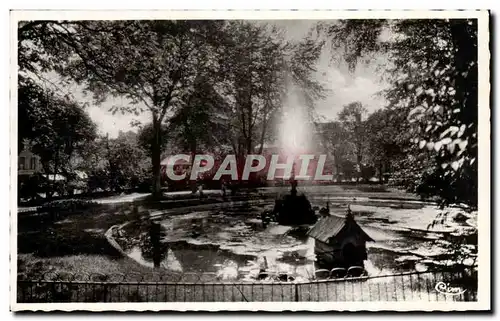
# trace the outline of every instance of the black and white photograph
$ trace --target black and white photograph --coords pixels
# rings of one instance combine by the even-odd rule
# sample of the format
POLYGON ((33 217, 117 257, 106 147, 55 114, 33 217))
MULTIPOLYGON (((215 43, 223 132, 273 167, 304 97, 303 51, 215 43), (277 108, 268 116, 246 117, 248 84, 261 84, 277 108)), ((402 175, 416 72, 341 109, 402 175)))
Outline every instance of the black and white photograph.
POLYGON ((11 10, 10 201, 11 277, 10 310, 164 311, 455 311, 490 310, 490 246, 490 14, 487 10, 397 11, 31 11, 11 10))

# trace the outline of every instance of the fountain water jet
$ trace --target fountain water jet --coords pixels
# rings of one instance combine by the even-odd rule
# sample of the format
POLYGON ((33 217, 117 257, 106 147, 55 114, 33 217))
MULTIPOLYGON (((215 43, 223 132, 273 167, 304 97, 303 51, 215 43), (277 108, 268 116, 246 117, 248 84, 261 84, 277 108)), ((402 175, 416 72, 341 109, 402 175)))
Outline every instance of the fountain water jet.
POLYGON ((282 121, 279 125, 279 132, 280 134, 278 144, 287 155, 285 156, 296 155, 311 149, 312 144, 312 136, 313 131, 310 127, 310 121, 309 112, 306 107, 306 101, 295 86, 290 85, 288 90, 289 94, 285 100, 282 121))
MULTIPOLYGON (((310 121, 309 114, 305 107, 306 102, 296 88, 292 87, 286 100, 283 121, 280 127, 280 139, 279 144, 286 157, 294 156, 305 152, 310 152, 312 144, 312 131, 309 125, 310 121)), ((295 162, 294 162, 291 176, 289 180, 291 187, 290 193, 281 198, 276 200, 272 213, 267 213, 272 217, 281 225, 306 225, 313 224, 318 220, 310 202, 304 194, 299 194, 297 190, 298 181, 295 176, 295 162)), ((263 220, 267 226, 268 220, 264 214, 263 220)))

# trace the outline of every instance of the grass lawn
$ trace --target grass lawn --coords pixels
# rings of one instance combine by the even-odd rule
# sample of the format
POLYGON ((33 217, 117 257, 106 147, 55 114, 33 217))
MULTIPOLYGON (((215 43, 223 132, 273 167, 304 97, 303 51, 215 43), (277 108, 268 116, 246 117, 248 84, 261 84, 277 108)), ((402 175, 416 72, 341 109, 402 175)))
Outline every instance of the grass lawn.
POLYGON ((65 280, 71 280, 73 275, 78 280, 85 280, 98 279, 103 275, 125 275, 135 273, 139 273, 144 275, 151 274, 151 269, 141 265, 127 257, 112 257, 100 255, 96 255, 84 254, 55 257, 37 257, 32 254, 20 254, 18 257, 18 278, 28 280, 46 279, 59 278, 65 280))

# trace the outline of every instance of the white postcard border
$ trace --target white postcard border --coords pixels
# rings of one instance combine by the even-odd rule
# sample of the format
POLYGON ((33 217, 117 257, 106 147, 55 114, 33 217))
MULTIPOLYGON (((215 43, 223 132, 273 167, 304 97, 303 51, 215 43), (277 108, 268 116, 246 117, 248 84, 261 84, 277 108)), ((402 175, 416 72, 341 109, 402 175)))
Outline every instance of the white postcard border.
POLYGON ((10 67, 11 76, 10 91, 10 220, 10 310, 15 311, 27 310, 36 311, 72 311, 76 310, 97 311, 249 311, 466 311, 491 309, 491 243, 490 226, 491 205, 490 132, 490 89, 489 12, 485 10, 363 10, 356 11, 330 10, 161 10, 12 10, 10 17, 11 34, 10 49, 11 54, 10 67), (250 19, 254 20, 279 19, 305 19, 318 20, 341 19, 445 19, 478 18, 478 95, 479 113, 478 133, 479 147, 478 156, 479 172, 478 183, 479 189, 478 212, 478 302, 424 302, 420 301, 402 302, 260 302, 236 303, 228 302, 142 303, 17 303, 17 188, 13 188, 17 185, 17 91, 17 23, 21 20, 89 20, 154 19, 250 19))

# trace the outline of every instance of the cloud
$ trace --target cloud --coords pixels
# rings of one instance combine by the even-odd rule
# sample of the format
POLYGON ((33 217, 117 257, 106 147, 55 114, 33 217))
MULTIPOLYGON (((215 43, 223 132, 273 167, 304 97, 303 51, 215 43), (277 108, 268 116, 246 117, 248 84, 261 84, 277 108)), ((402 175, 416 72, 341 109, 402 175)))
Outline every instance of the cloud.
POLYGON ((127 99, 110 97, 105 101, 99 105, 95 105, 90 94, 85 94, 82 87, 74 84, 71 87, 71 91, 75 99, 81 103, 87 103, 89 107, 86 110, 93 121, 97 124, 99 133, 103 135, 109 134, 110 137, 113 138, 118 136, 119 131, 137 131, 137 127, 130 126, 132 121, 138 121, 142 124, 150 122, 150 117, 148 113, 143 113, 137 116, 134 114, 117 112, 114 114, 108 110, 114 106, 123 106, 131 103, 127 99))
POLYGON ((353 102, 358 101, 362 103, 369 113, 373 112, 381 108, 385 105, 385 100, 375 95, 387 86, 380 81, 380 75, 374 66, 368 66, 360 65, 354 72, 350 72, 345 64, 333 63, 330 58, 332 56, 329 48, 325 48, 318 63, 318 69, 316 79, 322 83, 327 91, 325 99, 316 102, 316 112, 321 116, 327 119, 332 120, 337 118, 337 114, 342 110, 343 106, 353 102))
POLYGON ((332 93, 323 100, 317 103, 317 113, 326 118, 331 120, 336 119, 338 113, 342 110, 343 106, 356 101, 360 101, 370 114, 371 113, 383 107, 385 103, 385 101, 376 95, 382 88, 380 84, 367 78, 357 77, 350 81, 343 86, 336 87, 332 85, 332 93))

